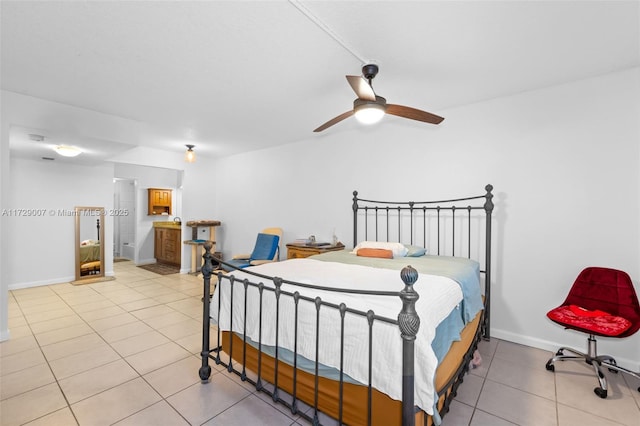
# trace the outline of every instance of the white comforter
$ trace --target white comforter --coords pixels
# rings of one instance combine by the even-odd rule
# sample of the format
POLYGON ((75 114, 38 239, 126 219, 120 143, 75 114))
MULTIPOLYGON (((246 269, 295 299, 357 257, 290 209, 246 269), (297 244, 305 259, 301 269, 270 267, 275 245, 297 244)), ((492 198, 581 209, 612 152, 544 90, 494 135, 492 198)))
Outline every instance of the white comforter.
MULTIPOLYGON (((414 286, 420 297, 416 306, 421 322, 415 345, 415 404, 431 415, 435 396, 434 381, 437 359, 431 347, 436 327, 462 300, 462 292, 459 285, 449 278, 422 274, 414 286)), ((352 288, 383 291, 399 291, 404 287, 398 271, 307 259, 294 259, 283 262, 275 262, 251 268, 252 271, 293 281, 337 288, 352 288)), ((375 320, 373 328, 372 386, 397 400, 402 400, 402 341, 398 326, 375 320)), ((369 332, 367 319, 348 314, 345 318, 345 340, 344 373, 364 384, 368 383, 368 344, 369 332)), ((363 311, 371 310, 377 315, 395 319, 402 308, 401 298, 392 296, 368 296, 312 290, 283 284, 283 290, 301 294, 337 304, 344 303, 347 307, 363 311)), ((319 363, 340 369, 340 316, 337 310, 322 306, 320 310, 320 324, 319 363)), ((297 353, 311 360, 316 360, 316 307, 314 303, 301 301, 299 305, 297 353)), ((290 297, 282 297, 280 303, 278 346, 294 351, 294 303, 290 297)), ((274 292, 263 291, 262 344, 275 346, 275 302, 274 292)), ((230 331, 230 293, 228 280, 216 289, 211 305, 211 317, 216 322, 218 318, 218 298, 221 292, 223 302, 220 314, 219 329, 230 331)), ((249 288, 246 335, 255 341, 259 341, 259 302, 257 289, 249 288)), ((243 333, 244 313, 244 290, 241 282, 235 282, 234 287, 233 331, 243 333)), ((247 278, 253 282, 261 282, 258 278, 236 271, 235 276, 240 280, 247 278)), ((274 287, 271 282, 262 281, 267 286, 274 287)))

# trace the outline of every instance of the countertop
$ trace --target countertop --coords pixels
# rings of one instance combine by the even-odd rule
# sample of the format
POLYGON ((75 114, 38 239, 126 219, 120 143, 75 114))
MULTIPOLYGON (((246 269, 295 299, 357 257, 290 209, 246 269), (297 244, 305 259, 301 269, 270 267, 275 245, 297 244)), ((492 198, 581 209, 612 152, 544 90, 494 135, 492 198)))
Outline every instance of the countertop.
POLYGON ((154 221, 153 223, 153 227, 155 228, 159 228, 174 229, 181 230, 182 224, 177 222, 171 221, 154 221))

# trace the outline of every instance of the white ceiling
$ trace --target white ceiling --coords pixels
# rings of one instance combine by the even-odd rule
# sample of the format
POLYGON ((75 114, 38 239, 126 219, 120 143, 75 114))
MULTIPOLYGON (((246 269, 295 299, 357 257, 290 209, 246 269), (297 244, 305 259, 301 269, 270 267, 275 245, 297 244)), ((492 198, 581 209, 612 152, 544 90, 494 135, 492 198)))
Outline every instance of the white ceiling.
MULTIPOLYGON (((380 73, 373 83, 377 93, 391 102, 438 113, 452 107, 640 66, 640 9, 638 1, 409 1, 258 1, 117 1, 1 1, 1 89, 128 119, 140 123, 138 140, 115 140, 96 136, 85 138, 70 131, 48 135, 48 122, 28 122, 12 129, 11 154, 23 156, 41 155, 25 134, 34 132, 96 150, 104 159, 137 145, 182 152, 186 143, 193 143, 200 154, 216 157, 314 138, 324 138, 358 125, 351 118, 317 135, 312 130, 331 118, 350 109, 355 96, 343 75, 359 73, 364 61, 372 60, 380 65, 380 73)), ((65 122, 72 117, 55 116, 56 122, 65 122)))

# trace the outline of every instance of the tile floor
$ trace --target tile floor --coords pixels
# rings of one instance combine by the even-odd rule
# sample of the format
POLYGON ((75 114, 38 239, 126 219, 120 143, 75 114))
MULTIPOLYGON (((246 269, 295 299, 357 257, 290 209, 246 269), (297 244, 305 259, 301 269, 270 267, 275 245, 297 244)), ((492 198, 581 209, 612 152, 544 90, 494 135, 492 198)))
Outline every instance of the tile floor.
MULTIPOLYGON (((201 385, 198 377, 201 324, 201 277, 182 275, 161 276, 135 267, 131 262, 115 263, 117 280, 80 286, 62 284, 10 291, 9 322, 12 340, 0 343, 0 424, 4 426, 19 425, 174 425, 295 425, 308 423, 280 406, 274 408, 269 398, 214 366, 210 385, 201 385)), ((443 426, 474 425, 640 426, 640 393, 635 390, 640 384, 622 376, 611 375, 610 397, 604 401, 592 394, 596 381, 586 363, 562 363, 554 374, 545 370, 544 365, 551 353, 493 339, 480 345, 484 363, 467 375, 449 414, 444 419, 443 426)))

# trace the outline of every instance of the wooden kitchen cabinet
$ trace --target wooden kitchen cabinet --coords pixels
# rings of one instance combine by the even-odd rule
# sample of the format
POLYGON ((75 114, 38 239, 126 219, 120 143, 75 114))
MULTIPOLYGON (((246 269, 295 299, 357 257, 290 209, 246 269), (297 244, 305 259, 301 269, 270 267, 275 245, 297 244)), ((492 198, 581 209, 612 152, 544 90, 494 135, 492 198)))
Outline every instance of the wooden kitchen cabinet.
POLYGON ((181 230, 168 228, 157 227, 153 229, 155 233, 154 252, 154 256, 158 263, 164 263, 179 266, 181 265, 181 230))
POLYGON ((148 215, 172 215, 172 189, 148 188, 148 215))

